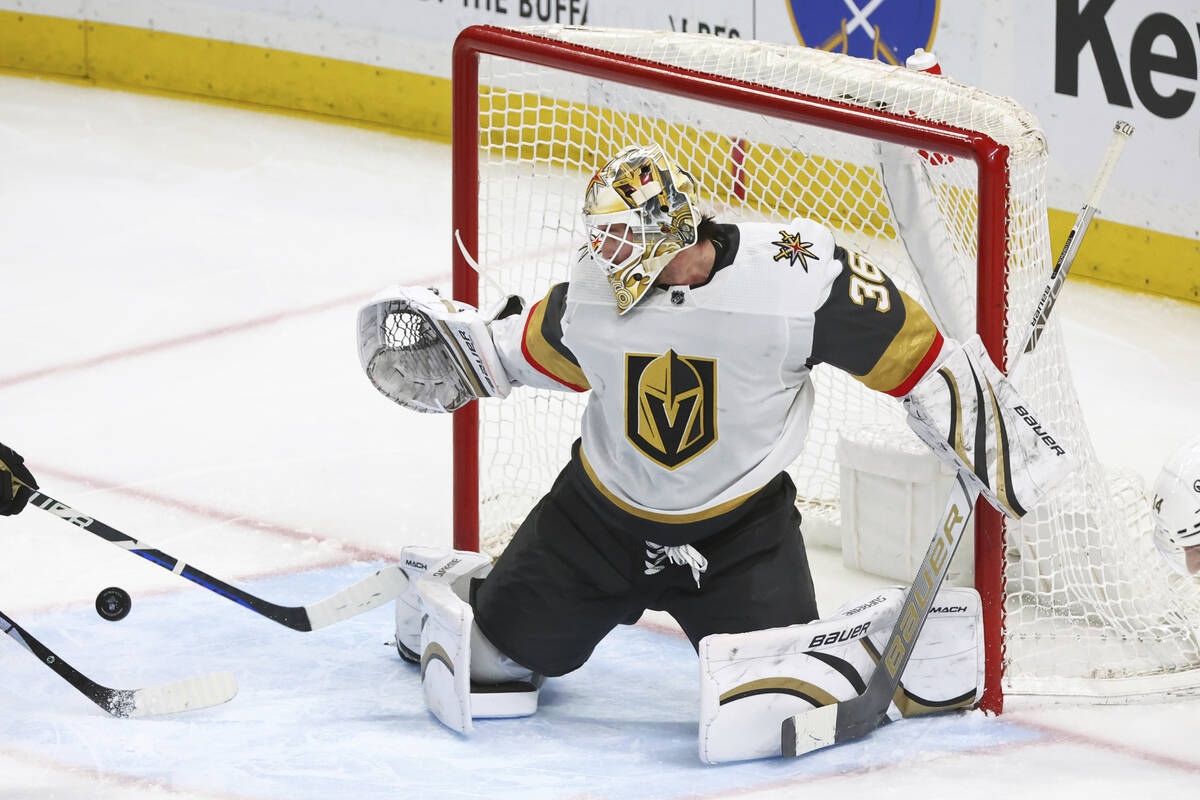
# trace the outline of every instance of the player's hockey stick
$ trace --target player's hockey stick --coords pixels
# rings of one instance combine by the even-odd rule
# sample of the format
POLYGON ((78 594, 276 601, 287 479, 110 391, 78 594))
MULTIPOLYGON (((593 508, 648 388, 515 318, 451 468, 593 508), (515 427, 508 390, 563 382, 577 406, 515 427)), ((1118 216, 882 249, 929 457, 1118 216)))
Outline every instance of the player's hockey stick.
MULTIPOLYGON (((956 481, 922 564, 906 596, 896 623, 863 693, 849 700, 820 707, 785 719, 781 727, 781 751, 784 756, 796 756, 865 736, 887 721, 886 714, 913 648, 960 541, 973 514, 977 495, 968 489, 961 475, 956 475, 956 481)), ((1118 122, 1089 197, 1049 278, 1041 300, 1028 327, 1025 345, 1009 368, 1010 375, 1021 355, 1034 349, 1077 251, 1080 239, 1094 213, 1122 149, 1134 129, 1128 123, 1118 122)))
POLYGON ((108 713, 118 717, 139 717, 173 713, 210 707, 227 702, 237 694, 237 684, 231 672, 221 672, 184 680, 137 689, 110 689, 91 680, 59 657, 5 614, 0 611, 0 628, 82 694, 108 713))
POLYGON ((111 543, 278 623, 298 631, 316 630, 365 612, 396 598, 407 588, 408 578, 398 565, 391 565, 320 601, 302 606, 281 606, 263 599, 229 584, 127 535, 37 490, 33 490, 29 503, 111 543))

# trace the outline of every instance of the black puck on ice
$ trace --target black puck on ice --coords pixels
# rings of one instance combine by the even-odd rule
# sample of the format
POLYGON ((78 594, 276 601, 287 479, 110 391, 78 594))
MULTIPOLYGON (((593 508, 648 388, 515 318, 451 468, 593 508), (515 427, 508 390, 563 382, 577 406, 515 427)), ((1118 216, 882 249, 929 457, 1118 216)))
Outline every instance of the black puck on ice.
POLYGON ((95 606, 98 614, 103 618, 110 621, 118 621, 126 617, 131 609, 131 596, 124 590, 116 586, 103 589, 97 596, 95 606))

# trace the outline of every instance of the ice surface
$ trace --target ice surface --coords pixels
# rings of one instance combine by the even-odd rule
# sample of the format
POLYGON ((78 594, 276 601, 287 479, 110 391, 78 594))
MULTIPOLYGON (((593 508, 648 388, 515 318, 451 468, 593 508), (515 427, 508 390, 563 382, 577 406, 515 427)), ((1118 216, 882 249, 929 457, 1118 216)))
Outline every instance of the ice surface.
MULTIPOLYGON (((302 604, 322 598, 396 558, 405 543, 446 543, 449 529, 449 420, 404 412, 375 393, 358 369, 353 330, 356 305, 390 282, 449 285, 449 151, 444 145, 236 109, 0 75, 0 439, 23 453, 49 493, 131 535, 277 603, 302 604)), ((1200 768, 1200 700, 1121 707, 1029 707, 991 719, 979 713, 892 725, 861 742, 802 758, 705 768, 696 757, 697 667, 690 646, 659 617, 616 631, 582 670, 546 685, 538 715, 527 720, 481 721, 469 740, 443 730, 422 707, 416 673, 390 650, 390 607, 308 635, 286 630, 33 508, 18 518, 0 520, 0 607, 89 677, 112 688, 132 688, 228 669, 240 680, 239 696, 218 708, 156 719, 124 720, 108 717, 12 642, 0 641, 0 796, 21 798, 638 797, 996 797, 1097 798, 1160 793, 1186 797, 1200 768), (113 584, 131 591, 134 610, 118 624, 102 621, 91 607, 96 593, 113 584)), ((1084 406, 1100 458, 1152 477, 1176 441, 1196 432, 1200 393, 1200 307, 1072 282, 1058 305, 1084 406)), ((811 556, 822 608, 829 609, 879 582, 842 568, 838 554, 816 549, 811 556)))

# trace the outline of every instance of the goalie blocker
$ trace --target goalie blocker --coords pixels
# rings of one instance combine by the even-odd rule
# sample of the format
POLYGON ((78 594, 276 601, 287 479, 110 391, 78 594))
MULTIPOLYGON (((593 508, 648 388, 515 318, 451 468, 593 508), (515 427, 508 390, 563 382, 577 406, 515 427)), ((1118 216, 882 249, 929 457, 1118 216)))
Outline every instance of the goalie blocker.
POLYGON ((998 510, 1012 518, 1021 518, 1073 469, 1078 459, 1069 454, 994 364, 977 334, 958 345, 949 340, 937 362, 904 398, 908 424, 942 462, 963 477, 968 489, 977 493, 998 510))

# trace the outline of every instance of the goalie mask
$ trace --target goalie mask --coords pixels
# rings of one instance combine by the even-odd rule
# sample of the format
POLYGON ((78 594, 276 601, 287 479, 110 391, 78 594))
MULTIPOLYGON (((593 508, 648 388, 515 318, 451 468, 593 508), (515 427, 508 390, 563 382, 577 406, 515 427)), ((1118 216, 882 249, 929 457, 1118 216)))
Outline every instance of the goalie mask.
POLYGON ((1175 571, 1185 575, 1200 575, 1200 436, 1184 444, 1169 457, 1154 484, 1153 511, 1155 525, 1154 538, 1159 551, 1175 571))
POLYGON ((671 162, 658 145, 625 148, 597 171, 588 184, 583 207, 583 220, 588 238, 587 248, 594 262, 601 267, 616 297, 618 313, 624 314, 645 295, 667 263, 678 253, 696 243, 699 217, 694 205, 695 181, 689 174, 671 162))

